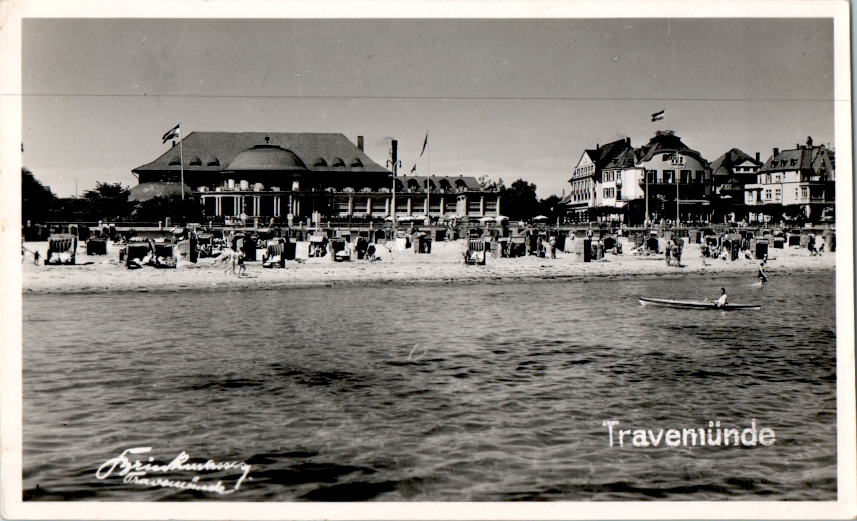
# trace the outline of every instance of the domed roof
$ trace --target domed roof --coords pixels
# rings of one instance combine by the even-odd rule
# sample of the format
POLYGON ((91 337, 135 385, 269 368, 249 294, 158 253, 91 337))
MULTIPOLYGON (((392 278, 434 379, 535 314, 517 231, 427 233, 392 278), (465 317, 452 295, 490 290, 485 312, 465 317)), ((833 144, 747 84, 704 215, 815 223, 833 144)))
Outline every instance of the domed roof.
POLYGON ((240 171, 285 171, 308 170, 303 161, 293 152, 276 145, 266 144, 262 145, 257 145, 236 155, 227 168, 227 170, 240 171))
POLYGON ((149 182, 139 184, 131 188, 129 193, 128 200, 132 202, 144 202, 159 197, 177 198, 181 197, 182 188, 183 186, 185 197, 193 197, 193 192, 189 186, 173 182, 149 182))

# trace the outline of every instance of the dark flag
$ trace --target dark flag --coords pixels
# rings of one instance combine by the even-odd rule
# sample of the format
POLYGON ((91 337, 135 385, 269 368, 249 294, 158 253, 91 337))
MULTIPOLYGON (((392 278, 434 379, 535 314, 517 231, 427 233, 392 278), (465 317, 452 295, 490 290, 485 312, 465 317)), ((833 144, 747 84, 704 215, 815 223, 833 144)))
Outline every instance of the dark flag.
POLYGON ((423 143, 421 152, 419 157, 422 157, 426 149, 428 140, 428 132, 427 132, 423 143))
POLYGON ((178 139, 181 135, 180 124, 177 125, 165 133, 162 137, 162 141, 164 144, 168 141, 172 139, 178 139))
POLYGON ((415 172, 417 167, 416 168, 416 164, 415 163, 412 167, 412 170, 411 168, 410 173, 414 173, 415 172))
POLYGON ((660 111, 652 114, 651 117, 652 122, 653 122, 664 119, 665 111, 666 110, 662 110, 660 111))

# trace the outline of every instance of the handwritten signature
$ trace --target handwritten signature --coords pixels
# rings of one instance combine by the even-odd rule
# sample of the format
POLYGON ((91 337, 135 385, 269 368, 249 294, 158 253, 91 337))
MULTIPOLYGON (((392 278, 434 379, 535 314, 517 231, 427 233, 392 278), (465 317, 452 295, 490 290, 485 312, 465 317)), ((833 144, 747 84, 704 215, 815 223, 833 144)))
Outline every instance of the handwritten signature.
POLYGON ((133 447, 125 450, 119 455, 104 462, 96 472, 97 479, 104 480, 115 474, 123 478, 124 483, 144 486, 170 488, 211 492, 224 495, 236 492, 249 477, 251 466, 243 461, 224 461, 220 462, 210 459, 204 462, 190 462, 190 455, 184 450, 167 464, 158 464, 151 456, 140 458, 134 456, 152 452, 152 447, 133 447), (225 472, 236 471, 241 473, 232 486, 227 488, 222 479, 215 482, 203 482, 197 473, 210 472, 225 472), (194 472, 190 479, 179 479, 157 475, 179 472, 194 472))

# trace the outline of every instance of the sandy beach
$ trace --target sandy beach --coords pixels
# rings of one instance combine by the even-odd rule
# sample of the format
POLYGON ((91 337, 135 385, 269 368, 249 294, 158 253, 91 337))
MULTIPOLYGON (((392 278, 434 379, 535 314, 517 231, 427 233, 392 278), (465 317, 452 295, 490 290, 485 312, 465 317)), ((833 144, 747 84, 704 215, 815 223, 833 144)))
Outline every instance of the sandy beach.
MULTIPOLYGON (((410 250, 398 251, 379 246, 380 261, 333 262, 328 258, 311 258, 302 263, 288 262, 286 269, 266 269, 258 262, 247 262, 247 275, 239 277, 225 272, 226 265, 209 258, 200 259, 197 263, 183 263, 176 269, 157 269, 150 267, 129 271, 118 260, 119 246, 110 244, 107 256, 87 256, 79 252, 76 266, 54 266, 34 265, 32 253, 25 254, 23 264, 23 293, 92 293, 114 291, 172 291, 184 289, 228 289, 379 284, 388 283, 466 283, 599 277, 617 278, 643 276, 681 277, 686 275, 713 276, 722 273, 744 272, 754 278, 760 262, 742 258, 736 261, 702 258, 698 244, 686 244, 681 267, 666 265, 663 255, 633 255, 629 243, 623 242, 624 255, 607 254, 604 259, 587 263, 577 262, 573 254, 558 251, 556 259, 531 256, 523 258, 488 258, 486 266, 467 266, 462 262, 465 241, 434 243, 432 254, 415 254, 410 250)), ((771 249, 766 271, 771 278, 803 272, 835 269, 835 253, 829 253, 813 256, 804 248, 771 249)), ((40 251, 43 259, 47 248, 47 243, 32 242, 24 245, 30 251, 40 251)))

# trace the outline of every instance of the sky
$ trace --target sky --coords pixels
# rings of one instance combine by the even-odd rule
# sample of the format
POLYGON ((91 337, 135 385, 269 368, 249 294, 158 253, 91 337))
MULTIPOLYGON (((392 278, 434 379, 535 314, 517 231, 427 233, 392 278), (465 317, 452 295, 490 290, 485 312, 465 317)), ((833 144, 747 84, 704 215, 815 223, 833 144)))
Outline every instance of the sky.
POLYGON ((365 136, 367 154, 382 166, 388 158, 390 138, 397 139, 404 173, 416 164, 418 174, 488 176, 508 183, 520 177, 537 185, 539 196, 560 195, 584 149, 629 136, 634 146, 644 145, 656 130, 671 129, 711 162, 733 147, 768 158, 773 147, 789 148, 811 136, 815 143, 834 143, 833 74, 833 27, 831 19, 578 19, 412 20, 394 19, 304 20, 26 19, 23 26, 22 63, 24 165, 61 197, 93 188, 97 181, 136 185, 131 169, 151 161, 167 150, 159 138, 179 121, 185 134, 195 131, 341 132, 354 142, 359 134, 365 136), (652 123, 650 114, 665 109, 665 120, 652 123), (418 157, 427 131, 429 135, 428 152, 418 157))

